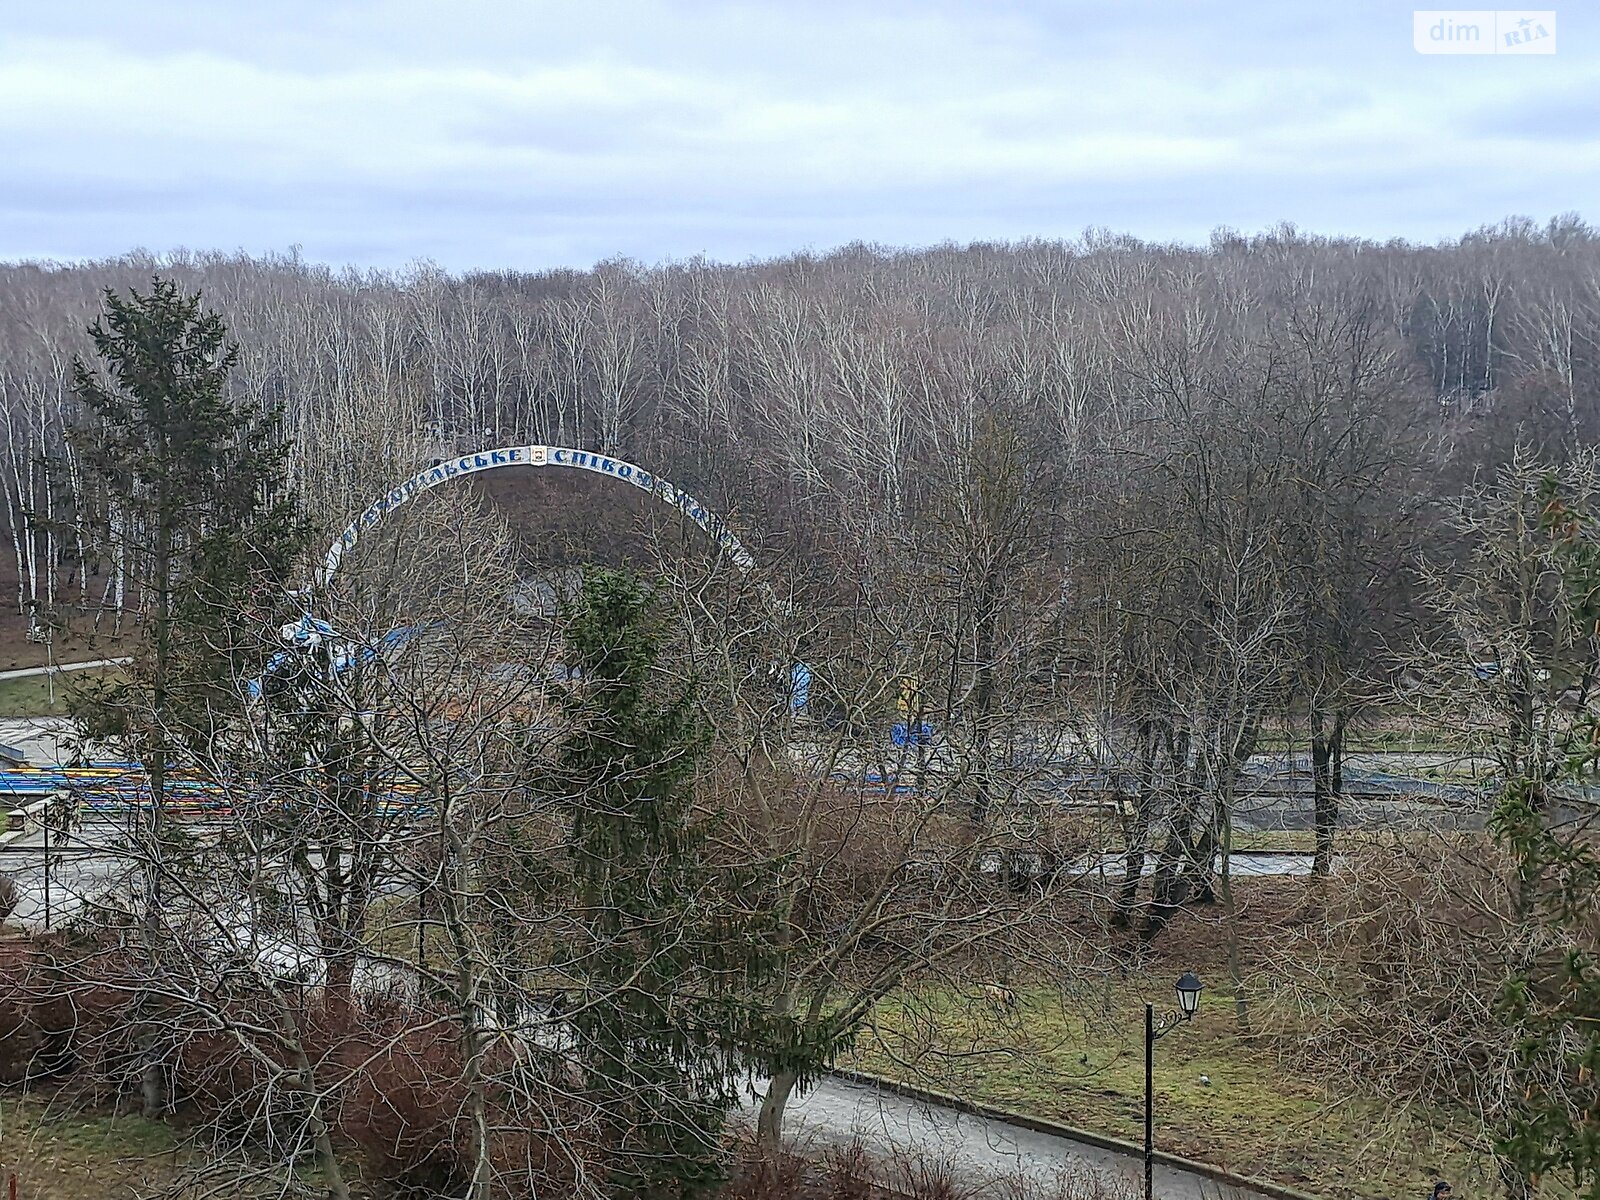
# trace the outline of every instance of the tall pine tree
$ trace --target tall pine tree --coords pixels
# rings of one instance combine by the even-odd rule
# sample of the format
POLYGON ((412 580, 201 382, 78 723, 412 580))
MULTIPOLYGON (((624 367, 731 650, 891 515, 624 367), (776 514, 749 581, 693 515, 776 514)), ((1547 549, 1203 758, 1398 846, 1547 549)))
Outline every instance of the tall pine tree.
MULTIPOLYGON (((72 434, 93 493, 86 521, 93 543, 112 554, 126 573, 143 618, 130 669, 120 679, 75 689, 69 701, 86 739, 113 741, 141 762, 148 777, 150 804, 144 834, 154 846, 167 842, 169 774, 175 764, 221 731, 239 680, 255 673, 256 630, 271 623, 308 532, 286 483, 287 446, 279 437, 278 412, 242 408, 227 395, 227 380, 237 356, 220 318, 170 280, 155 279, 148 293, 105 294, 105 313, 89 330, 100 368, 74 360, 74 389, 83 406, 83 419, 72 434)), ((158 1052, 147 1044, 143 1086, 144 1109, 152 1116, 166 1105, 158 1052)), ((154 954, 160 897, 152 874, 144 898, 146 940, 154 954)))
POLYGON ((247 638, 240 617, 280 604, 294 558, 305 545, 307 531, 285 481, 288 446, 279 436, 279 412, 246 410, 227 396, 226 381, 238 355, 219 316, 202 310, 200 295, 184 296, 175 282, 156 278, 149 293, 105 294, 106 312, 89 330, 102 370, 74 360, 74 390, 85 409, 73 437, 94 491, 89 523, 93 541, 124 563, 144 621, 127 680, 80 695, 77 714, 93 735, 119 738, 147 762, 154 794, 162 795, 166 763, 178 741, 208 736, 217 688, 231 690, 247 638))
POLYGON ((610 1121, 614 1150, 608 1180, 615 1196, 686 1197, 709 1193, 722 1182, 720 1135, 724 1115, 737 1100, 739 1069, 748 1048, 763 1043, 760 1009, 750 996, 772 966, 769 930, 738 901, 745 884, 736 871, 713 863, 707 853, 708 817, 696 815, 693 792, 708 740, 690 688, 663 667, 666 632, 649 590, 628 574, 600 569, 586 574, 580 596, 568 614, 567 641, 577 676, 569 698, 576 729, 563 748, 554 778, 570 814, 570 863, 584 941, 576 957, 585 1000, 574 1021, 597 1108, 610 1121))

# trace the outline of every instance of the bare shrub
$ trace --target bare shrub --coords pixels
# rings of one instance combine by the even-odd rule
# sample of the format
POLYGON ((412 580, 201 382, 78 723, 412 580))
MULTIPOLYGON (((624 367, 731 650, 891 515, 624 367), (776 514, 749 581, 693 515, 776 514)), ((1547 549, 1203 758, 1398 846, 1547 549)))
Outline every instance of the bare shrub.
POLYGON ((1519 937, 1511 902, 1512 881, 1505 858, 1483 836, 1413 836, 1357 849, 1321 914, 1287 950, 1295 969, 1283 971, 1281 997, 1291 1007, 1278 1015, 1298 1026, 1300 1035, 1284 1043, 1312 1066, 1401 1101, 1454 1098, 1473 1106, 1502 1078, 1509 1049, 1491 1013, 1507 958, 1519 937))
POLYGON ((1070 1167, 1061 1167, 1048 1178, 1041 1178, 1018 1171, 999 1180, 984 1193, 995 1200, 1133 1200, 1142 1195, 1142 1189, 1131 1174, 1114 1174, 1092 1168, 1085 1164, 1076 1164, 1070 1167))
POLYGON ((792 1147, 773 1153, 748 1144, 740 1148, 737 1168, 722 1195, 723 1200, 905 1200, 1137 1200, 1142 1191, 1133 1176, 1110 1173, 1079 1161, 1048 1174, 1019 1169, 1009 1174, 982 1173, 963 1168, 953 1156, 923 1147, 895 1147, 877 1154, 857 1139, 804 1154, 792 1147))
POLYGON ((0 1084, 21 1083, 26 1077, 37 1044, 29 1027, 25 985, 31 957, 27 944, 14 942, 0 945, 0 1084))
POLYGON ((261 1136, 269 1140, 276 1108, 287 1101, 280 1091, 271 1087, 271 1074, 266 1066, 247 1052, 236 1039, 225 1033, 201 1032, 186 1040, 174 1062, 172 1095, 176 1104, 188 1107, 218 1129, 248 1140, 261 1136))
POLYGON ((962 1200, 977 1193, 977 1185, 958 1181, 959 1173, 954 1159, 948 1155, 933 1155, 925 1151, 893 1147, 881 1170, 881 1177, 889 1189, 901 1195, 908 1195, 920 1200, 962 1200))
POLYGON ((852 1140, 844 1145, 832 1148, 824 1155, 820 1180, 824 1196, 829 1200, 869 1200, 874 1191, 872 1184, 873 1170, 869 1151, 859 1140, 852 1140))
POLYGON ((352 1030, 334 1051, 353 1074, 338 1111, 340 1134, 359 1148, 373 1177, 386 1180, 400 1195, 438 1195, 459 1193, 469 1178, 468 1153, 459 1119, 465 1097, 460 1054, 452 1038, 440 1028, 397 1029, 376 1023, 363 1031, 352 1030))
POLYGON ((1477 1170, 1484 1160, 1484 1133, 1520 1092, 1514 1069, 1515 1048, 1495 1010, 1510 964, 1520 956, 1554 963, 1563 951, 1515 918, 1515 873, 1505 855, 1483 834, 1409 835, 1353 849, 1348 869, 1333 876, 1321 904, 1307 906, 1308 920, 1278 946, 1274 996, 1267 1013, 1282 1052, 1302 1069, 1328 1079, 1342 1094, 1371 1098, 1368 1107, 1351 1109, 1352 1115, 1366 1114, 1371 1139, 1364 1152, 1375 1160, 1414 1157, 1419 1133, 1427 1137, 1429 1154, 1477 1170))
POLYGON ((6 1032, 0 1043, 0 1077, 14 1083, 75 1074, 81 1077, 87 1095, 93 1100, 113 1099, 123 1087, 124 1059, 132 1051, 125 1014, 129 1004, 127 963, 114 947, 60 933, 35 937, 7 945, 0 966, 0 1025, 6 1032))
MULTIPOLYGON (((801 1156, 790 1151, 765 1152, 750 1142, 739 1147, 736 1165, 720 1195, 722 1200, 801 1200, 816 1193, 811 1186, 814 1166, 801 1156)), ((831 1197, 837 1193, 825 1192, 831 1197)))

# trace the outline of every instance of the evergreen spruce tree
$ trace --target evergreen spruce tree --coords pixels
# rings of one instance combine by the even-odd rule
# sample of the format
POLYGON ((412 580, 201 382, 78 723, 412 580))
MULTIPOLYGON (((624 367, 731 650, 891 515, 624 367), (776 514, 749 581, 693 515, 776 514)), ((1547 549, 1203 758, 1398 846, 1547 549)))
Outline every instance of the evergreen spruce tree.
POLYGON ((280 604, 293 561, 306 543, 307 530, 285 482, 288 446, 279 438, 279 412, 243 410, 226 395, 227 376, 238 358, 219 316, 202 310, 200 297, 183 295, 175 282, 156 278, 148 294, 105 292, 106 313, 89 330, 103 373, 76 359, 73 365, 74 391, 84 406, 84 419, 73 434, 97 502, 89 521, 94 544, 112 551, 126 566, 145 620, 128 679, 78 696, 77 715, 95 736, 119 738, 146 760, 153 792, 160 797, 172 739, 206 738, 218 689, 231 692, 246 645, 241 616, 280 604))
POLYGON ((1546 648, 1551 687, 1577 702, 1574 714, 1557 711, 1521 724, 1517 732, 1523 738, 1551 741, 1548 753, 1522 755, 1524 760, 1546 766, 1507 778, 1490 825, 1515 867, 1513 909, 1522 929, 1522 946, 1501 989, 1495 1009, 1509 1036, 1516 1087, 1497 1123, 1495 1141, 1507 1200, 1527 1198, 1546 1175, 1564 1176, 1574 1195, 1600 1200, 1600 894, 1600 856, 1586 822, 1574 823, 1557 812, 1559 784, 1592 789, 1600 777, 1600 721, 1594 712, 1593 693, 1600 684, 1600 519, 1584 498, 1569 494, 1553 472, 1541 487, 1539 532, 1549 539, 1549 562, 1557 584, 1551 607, 1557 615, 1546 648))
POLYGON ((630 575, 602 569, 585 574, 581 595, 568 614, 567 639, 577 679, 569 696, 577 729, 563 748, 556 777, 570 812, 570 862, 585 940, 577 958, 586 1001, 574 1019, 595 1101, 613 1128, 610 1186, 616 1196, 683 1197, 707 1194, 723 1181, 719 1136, 725 1114, 735 1102, 743 1051, 762 1042, 760 1007, 751 1001, 753 989, 772 968, 769 931, 737 902, 744 883, 735 873, 707 859, 707 820, 694 812, 694 786, 708 740, 689 686, 671 678, 662 663, 666 635, 649 590, 630 575))
MULTIPOLYGON (((156 278, 147 294, 105 294, 106 313, 89 330, 102 369, 74 360, 74 389, 83 405, 83 420, 73 433, 94 498, 87 520, 93 543, 116 556, 144 615, 130 669, 118 680, 75 688, 68 700, 85 739, 113 741, 142 763, 148 778, 150 805, 143 835, 158 847, 175 835, 166 820, 170 771, 183 755, 217 735, 239 679, 253 675, 259 659, 254 631, 273 623, 295 558, 308 535, 286 483, 287 447, 278 436, 278 413, 242 409, 227 396, 227 377, 237 358, 222 321, 171 281, 156 278)), ((158 1053, 150 1045, 145 1066, 143 1106, 151 1116, 166 1106, 158 1053)), ((152 874, 144 897, 146 940, 153 955, 160 899, 152 874)))

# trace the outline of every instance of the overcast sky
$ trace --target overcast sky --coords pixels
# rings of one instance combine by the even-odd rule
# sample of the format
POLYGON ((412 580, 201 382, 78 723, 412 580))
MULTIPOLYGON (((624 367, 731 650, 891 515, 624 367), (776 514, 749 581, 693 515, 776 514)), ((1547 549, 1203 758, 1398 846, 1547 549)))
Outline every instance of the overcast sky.
POLYGON ((1313 231, 1436 240, 1518 213, 1542 220, 1569 209, 1600 220, 1600 2, 1559 8, 1555 56, 1419 56, 1412 47, 1412 7, 1358 0, 1247 0, 1241 3, 1095 1, 698 3, 367 0, 14 0, 0 12, 0 258, 76 258, 181 246, 263 251, 298 246, 312 260, 394 267, 425 257, 451 268, 585 266, 605 257, 742 259, 862 240, 893 244, 1073 236, 1094 225, 1151 238, 1202 241, 1220 224, 1253 231, 1286 219, 1313 231))

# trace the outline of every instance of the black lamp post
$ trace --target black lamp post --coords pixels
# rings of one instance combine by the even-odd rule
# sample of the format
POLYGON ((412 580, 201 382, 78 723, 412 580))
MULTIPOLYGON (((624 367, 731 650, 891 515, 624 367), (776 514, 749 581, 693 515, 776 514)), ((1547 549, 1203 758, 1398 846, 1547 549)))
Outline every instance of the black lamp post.
POLYGON ((44 927, 45 931, 50 931, 52 914, 51 895, 50 828, 50 805, 47 801, 41 813, 43 840, 42 852, 43 880, 43 907, 44 927))
POLYGON ((1153 1053, 1155 1042, 1176 1027, 1191 1020, 1196 1013, 1203 985, 1193 971, 1186 971, 1177 981, 1175 986, 1179 1006, 1177 1010, 1166 1012, 1157 1023, 1153 1004, 1146 1003, 1145 1019, 1144 1196, 1146 1200, 1153 1200, 1153 1053))

